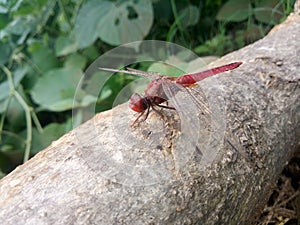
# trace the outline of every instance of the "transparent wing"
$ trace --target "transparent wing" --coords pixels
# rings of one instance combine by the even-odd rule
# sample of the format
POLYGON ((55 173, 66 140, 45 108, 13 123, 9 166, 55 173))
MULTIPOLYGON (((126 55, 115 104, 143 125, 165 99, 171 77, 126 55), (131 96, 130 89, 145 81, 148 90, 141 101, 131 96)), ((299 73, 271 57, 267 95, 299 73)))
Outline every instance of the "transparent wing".
MULTIPOLYGON (((180 116, 181 132, 174 154, 178 167, 183 168, 190 158, 196 155, 200 155, 199 167, 203 169, 208 165, 213 162, 218 152, 219 148, 222 143, 225 127, 224 123, 224 119, 218 116, 222 110, 217 108, 223 104, 220 103, 215 95, 210 97, 211 93, 208 89, 198 87, 192 88, 186 88, 171 81, 167 81, 163 86, 164 91, 169 100, 170 104, 174 107, 180 116)), ((224 113, 224 111, 220 114, 224 113)))
POLYGON ((200 128, 200 121, 197 115, 197 108, 192 98, 188 97, 188 93, 184 89, 182 86, 170 81, 168 81, 163 84, 163 89, 169 101, 170 105, 175 108, 180 118, 180 135, 175 144, 173 151, 173 155, 175 162, 176 170, 184 170, 186 165, 193 156, 195 152, 198 152, 200 154, 200 158, 202 158, 202 151, 197 151, 199 149, 198 142, 198 136, 197 132, 200 128))
POLYGON ((162 76, 158 73, 152 72, 147 72, 143 71, 130 68, 127 68, 127 70, 122 70, 107 68, 102 67, 98 67, 99 70, 111 72, 117 72, 129 74, 133 75, 142 76, 147 78, 152 77, 154 78, 158 76, 162 76))
POLYGON ((198 115, 200 119, 200 123, 199 140, 200 146, 203 151, 203 157, 204 162, 210 163, 216 158, 224 143, 224 136, 226 129, 226 109, 225 100, 223 94, 223 90, 222 86, 218 83, 216 79, 210 78, 197 83, 197 85, 192 88, 186 88, 190 95, 194 101, 199 111, 198 115))

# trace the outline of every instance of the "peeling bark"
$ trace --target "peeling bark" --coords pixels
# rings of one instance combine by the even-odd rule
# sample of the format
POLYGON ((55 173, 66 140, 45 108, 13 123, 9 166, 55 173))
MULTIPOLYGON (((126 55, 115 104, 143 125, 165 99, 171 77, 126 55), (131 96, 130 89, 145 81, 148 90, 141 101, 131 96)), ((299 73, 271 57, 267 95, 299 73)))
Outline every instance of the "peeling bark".
POLYGON ((135 128, 130 127, 128 121, 133 121, 135 115, 128 108, 127 103, 109 111, 101 113, 53 143, 26 163, 15 170, 0 181, 0 220, 6 224, 250 224, 267 200, 274 182, 286 164, 299 148, 300 138, 300 16, 293 14, 284 23, 274 28, 270 34, 255 43, 222 58, 215 63, 219 65, 234 61, 243 61, 243 65, 231 72, 229 76, 217 76, 218 85, 222 87, 225 106, 226 121, 224 135, 221 142, 211 144, 210 149, 217 152, 211 164, 203 166, 202 162, 201 149, 193 149, 192 154, 182 161, 185 152, 190 146, 176 145, 181 135, 177 130, 179 119, 171 112, 167 112, 169 119, 165 127, 157 115, 151 113, 146 123, 135 128), (174 154, 175 145, 181 152, 174 154))

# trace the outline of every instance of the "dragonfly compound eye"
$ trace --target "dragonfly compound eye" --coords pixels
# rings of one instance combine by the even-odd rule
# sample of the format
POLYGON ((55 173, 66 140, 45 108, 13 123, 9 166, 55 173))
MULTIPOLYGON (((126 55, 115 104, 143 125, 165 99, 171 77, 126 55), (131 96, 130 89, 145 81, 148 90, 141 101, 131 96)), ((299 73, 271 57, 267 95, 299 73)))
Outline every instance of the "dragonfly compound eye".
POLYGON ((149 106, 147 102, 146 98, 144 98, 138 94, 136 93, 132 95, 129 101, 129 106, 133 111, 140 112, 144 112, 149 106))

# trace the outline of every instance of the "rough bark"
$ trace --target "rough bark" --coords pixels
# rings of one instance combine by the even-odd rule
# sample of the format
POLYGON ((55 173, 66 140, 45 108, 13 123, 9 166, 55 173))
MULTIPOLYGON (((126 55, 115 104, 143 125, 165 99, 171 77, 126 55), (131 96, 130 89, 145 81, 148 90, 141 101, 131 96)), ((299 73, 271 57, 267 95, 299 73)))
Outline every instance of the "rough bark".
MULTIPOLYGON (((218 151, 213 163, 203 167, 201 155, 198 149, 184 161, 174 156, 174 147, 180 137, 171 122, 162 129, 162 123, 155 114, 151 114, 146 123, 134 129, 130 127, 128 121, 132 121, 135 115, 128 109, 126 104, 109 111, 99 114, 87 122, 65 135, 0 181, 0 219, 3 224, 250 224, 267 200, 274 182, 288 161, 299 148, 300 134, 300 15, 293 14, 282 24, 273 29, 264 39, 219 59, 218 64, 234 61, 244 61, 243 65, 226 76, 217 76, 218 85, 223 86, 223 94, 226 104, 226 129, 221 144, 212 145, 211 151, 218 151)), ((192 146, 178 146, 182 153, 192 146)))

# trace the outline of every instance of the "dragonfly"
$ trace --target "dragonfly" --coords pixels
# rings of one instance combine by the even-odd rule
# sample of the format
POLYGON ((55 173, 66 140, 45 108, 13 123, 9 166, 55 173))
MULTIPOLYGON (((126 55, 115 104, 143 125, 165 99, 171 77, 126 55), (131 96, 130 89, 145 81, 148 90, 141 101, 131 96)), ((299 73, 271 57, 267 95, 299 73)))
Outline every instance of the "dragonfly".
POLYGON ((206 78, 222 73, 226 71, 232 70, 240 66, 243 62, 235 62, 228 64, 224 65, 196 73, 187 74, 177 77, 172 77, 163 75, 159 73, 142 71, 130 68, 123 70, 108 68, 99 67, 98 69, 103 71, 112 72, 117 72, 139 76, 140 76, 152 79, 146 88, 143 96, 135 92, 130 98, 129 103, 129 107, 134 111, 140 113, 139 115, 133 123, 133 126, 145 113, 145 116, 142 121, 145 121, 148 117, 150 110, 151 109, 161 115, 161 113, 155 108, 158 107, 165 108, 174 110, 176 108, 161 104, 168 101, 170 94, 166 93, 166 87, 176 87, 172 95, 179 91, 177 86, 182 86, 182 88, 189 88, 193 86, 198 82, 206 78))

